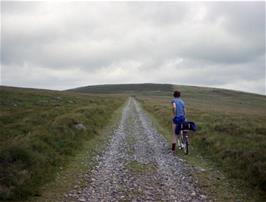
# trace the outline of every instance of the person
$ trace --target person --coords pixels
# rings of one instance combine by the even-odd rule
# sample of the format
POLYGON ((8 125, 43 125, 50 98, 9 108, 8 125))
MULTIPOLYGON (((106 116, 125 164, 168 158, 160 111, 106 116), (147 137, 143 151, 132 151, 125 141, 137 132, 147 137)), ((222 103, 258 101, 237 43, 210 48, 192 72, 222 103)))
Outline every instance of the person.
POLYGON ((181 94, 178 90, 174 91, 173 96, 174 97, 171 101, 172 107, 173 116, 172 121, 172 151, 174 154, 176 149, 177 135, 178 137, 178 144, 179 148, 181 148, 180 139, 180 137, 181 123, 185 121, 185 105, 184 101, 180 98, 181 94))

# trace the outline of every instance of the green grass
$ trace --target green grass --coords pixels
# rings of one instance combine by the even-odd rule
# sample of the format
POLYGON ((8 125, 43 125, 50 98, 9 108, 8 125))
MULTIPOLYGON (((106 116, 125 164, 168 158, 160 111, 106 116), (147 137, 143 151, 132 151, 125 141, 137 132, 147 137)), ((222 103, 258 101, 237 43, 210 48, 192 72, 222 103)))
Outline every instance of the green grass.
MULTIPOLYGON (((79 94, 72 91, 65 92, 1 87, 0 96, 1 113, 0 118, 1 133, 0 140, 0 199, 24 199, 30 196, 45 194, 50 199, 49 189, 55 189, 53 195, 67 189, 68 184, 74 181, 76 175, 69 177, 74 173, 79 173, 79 169, 85 169, 85 165, 76 166, 82 162, 87 162, 85 152, 95 153, 98 142, 102 140, 102 127, 112 119, 110 115, 125 101, 126 95, 135 95, 144 107, 151 115, 154 121, 161 132, 170 142, 171 134, 171 124, 170 120, 171 114, 170 101, 173 90, 177 88, 182 91, 182 97, 186 103, 187 109, 187 118, 196 122, 199 129, 196 135, 191 138, 191 152, 187 157, 180 152, 177 154, 194 167, 203 167, 205 171, 194 172, 194 177, 198 180, 201 187, 214 199, 218 201, 265 201, 266 173, 266 96, 227 90, 186 86, 178 86, 154 84, 128 84, 126 85, 107 85, 78 88, 73 91, 85 93, 97 93, 97 95, 79 94), (77 130, 73 126, 78 123, 86 125, 86 130, 77 130), (42 190, 43 185, 48 186, 47 191, 42 190), (59 181, 50 186, 56 177, 59 181), (114 95, 120 93, 125 95, 114 95)), ((129 167, 137 170, 142 165, 137 165, 133 162, 129 163, 129 167)), ((128 139, 129 145, 134 143, 134 139, 128 139)), ((45 196, 42 201, 47 201, 45 196)), ((94 155, 90 155, 89 160, 94 155)))
MULTIPOLYGON (((190 161, 194 156, 194 162, 200 162, 198 154, 204 157, 207 161, 212 163, 217 168, 224 172, 228 179, 234 179, 242 190, 252 190, 254 200, 261 200, 265 197, 266 179, 266 128, 265 105, 266 97, 262 96, 238 92, 214 89, 202 89, 194 87, 181 87, 183 94, 183 98, 186 104, 187 110, 187 118, 196 122, 198 126, 198 133, 190 139, 195 153, 190 155, 190 161)), ((169 142, 171 138, 171 113, 170 96, 166 97, 161 96, 145 97, 137 97, 144 107, 158 122, 169 142)))
POLYGON ((82 148, 73 156, 69 156, 69 163, 62 167, 56 172, 56 176, 53 180, 41 187, 39 196, 32 197, 29 199, 27 199, 27 202, 37 202, 60 201, 65 201, 64 194, 72 190, 77 189, 82 190, 87 183, 87 176, 89 172, 98 162, 95 157, 103 152, 106 146, 113 134, 113 131, 117 128, 119 121, 121 117, 121 112, 124 105, 121 105, 112 115, 110 124, 107 124, 103 129, 99 131, 99 135, 96 136, 92 139, 84 141, 82 148))
POLYGON ((171 115, 170 100, 174 89, 178 89, 182 92, 182 97, 186 102, 188 118, 196 122, 199 128, 198 132, 192 139, 193 151, 201 156, 189 155, 190 161, 199 163, 202 156, 206 162, 225 173, 227 179, 231 179, 238 184, 243 193, 246 190, 251 190, 254 200, 261 197, 265 199, 266 185, 266 123, 266 97, 262 95, 222 89, 218 89, 202 87, 162 84, 128 84, 126 85, 111 85, 91 86, 79 88, 74 90, 82 92, 113 93, 123 93, 136 96, 144 106, 147 111, 151 113, 166 132, 167 139, 170 139, 171 127, 170 119, 171 115))
POLYGON ((128 145, 127 151, 128 149, 128 155, 130 155, 130 156, 134 154, 134 145, 135 145, 137 141, 133 135, 129 136, 128 136, 126 140, 128 145))
POLYGON ((144 164, 134 160, 130 161, 128 161, 125 163, 125 167, 131 172, 135 174, 151 174, 156 171, 156 167, 151 163, 144 164))
POLYGON ((168 84, 157 84, 147 83, 145 84, 119 84, 101 85, 89 86, 81 87, 68 90, 71 91, 85 93, 109 94, 120 94, 135 95, 139 94, 152 95, 160 95, 164 94, 166 95, 172 92, 172 85, 168 84))
POLYGON ((83 147, 84 144, 94 140, 99 134, 102 128, 110 121, 115 110, 124 103, 126 97, 118 96, 101 96, 83 95, 75 93, 53 91, 0 87, 0 105, 1 109, 0 120, 1 133, 0 140, 0 200, 20 200, 25 199, 30 196, 40 195, 40 188, 48 182, 52 181, 58 171, 68 164, 70 159, 74 157, 83 147), (80 123, 84 125, 86 129, 78 129, 74 126, 80 123))

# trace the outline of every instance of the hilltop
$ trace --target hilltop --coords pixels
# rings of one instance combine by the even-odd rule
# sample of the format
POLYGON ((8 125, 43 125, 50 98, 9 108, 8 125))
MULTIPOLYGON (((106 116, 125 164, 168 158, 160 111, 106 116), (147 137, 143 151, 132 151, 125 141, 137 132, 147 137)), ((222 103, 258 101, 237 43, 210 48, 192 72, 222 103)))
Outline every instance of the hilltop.
POLYGON ((74 92, 93 94, 121 94, 143 96, 161 96, 171 98, 172 94, 174 90, 180 90, 184 99, 192 102, 193 103, 204 103, 219 104, 224 106, 227 105, 234 105, 238 107, 257 108, 265 108, 266 106, 265 102, 266 96, 262 95, 245 92, 215 88, 206 87, 190 86, 180 85, 166 84, 162 84, 144 83, 142 84, 113 84, 99 85, 85 86, 67 90, 67 91, 74 92))
POLYGON ((72 89, 67 90, 72 91, 84 93, 109 94, 134 94, 153 95, 151 94, 158 95, 170 93, 171 93, 173 89, 173 85, 169 84, 158 84, 147 83, 143 84, 115 84, 97 85, 80 87, 72 89))

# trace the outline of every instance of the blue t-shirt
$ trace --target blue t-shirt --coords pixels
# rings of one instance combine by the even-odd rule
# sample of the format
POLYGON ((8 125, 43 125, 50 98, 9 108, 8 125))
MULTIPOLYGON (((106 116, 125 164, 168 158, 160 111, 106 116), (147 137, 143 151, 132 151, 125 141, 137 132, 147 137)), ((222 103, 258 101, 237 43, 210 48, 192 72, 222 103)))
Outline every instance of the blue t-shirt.
POLYGON ((179 98, 175 98, 171 100, 172 105, 174 102, 176 106, 176 114, 177 118, 179 116, 183 116, 185 115, 184 108, 185 106, 183 100, 179 98))

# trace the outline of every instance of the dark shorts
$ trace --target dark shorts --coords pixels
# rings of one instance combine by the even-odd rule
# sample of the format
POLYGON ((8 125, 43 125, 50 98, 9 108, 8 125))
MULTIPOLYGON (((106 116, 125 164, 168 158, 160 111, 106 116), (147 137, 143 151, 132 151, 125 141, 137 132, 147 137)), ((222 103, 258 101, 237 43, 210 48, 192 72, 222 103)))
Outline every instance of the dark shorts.
POLYGON ((172 120, 175 125, 176 123, 175 134, 178 135, 179 135, 181 130, 181 124, 185 121, 185 117, 183 116, 177 116, 172 119, 172 120))

